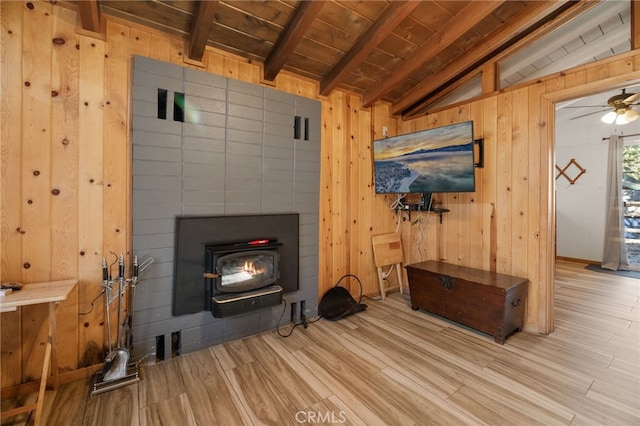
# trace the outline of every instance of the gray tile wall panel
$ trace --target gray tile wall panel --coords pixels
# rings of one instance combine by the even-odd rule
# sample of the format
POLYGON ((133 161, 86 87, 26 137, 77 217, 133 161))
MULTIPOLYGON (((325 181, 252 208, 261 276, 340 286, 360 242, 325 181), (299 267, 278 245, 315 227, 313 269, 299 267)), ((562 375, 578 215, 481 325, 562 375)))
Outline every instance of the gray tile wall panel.
POLYGON ((214 192, 206 192, 201 196, 197 195, 200 191, 190 191, 185 193, 185 197, 186 201, 183 204, 183 214, 187 215, 202 214, 213 214, 217 212, 224 213, 224 208, 226 201, 226 194, 224 191, 214 192))
MULTIPOLYGON (((216 168, 212 167, 204 173, 202 174, 185 175, 183 178, 183 189, 185 192, 203 190, 224 192, 225 188, 225 172, 224 167, 216 168)), ((189 172, 193 172, 194 167, 189 167, 189 172)))
POLYGON ((294 199, 294 211, 296 211, 300 213, 300 214, 309 213, 313 213, 316 209, 317 211, 318 200, 314 203, 301 203, 294 199))
POLYGON ((261 174, 262 166, 261 157, 257 156, 243 155, 234 155, 227 153, 226 157, 227 179, 230 183, 234 183, 239 179, 245 177, 253 179, 261 179, 261 174))
POLYGON ((150 146, 133 146, 133 160, 146 160, 164 162, 173 163, 180 162, 181 154, 180 149, 150 146))
POLYGON ((144 160, 137 160, 133 159, 133 170, 134 176, 161 176, 165 175, 170 176, 181 176, 181 165, 177 163, 160 162, 144 160))
POLYGON ((224 215, 257 214, 262 213, 261 202, 260 204, 259 199, 254 202, 249 201, 244 203, 234 203, 228 202, 225 204, 225 208, 224 215))
POLYGON ((170 176, 134 176, 133 181, 133 188, 137 190, 150 189, 156 189, 161 188, 167 190, 180 190, 182 184, 180 176, 170 176))
MULTIPOLYGON (((218 188, 224 188, 224 185, 219 185, 220 180, 224 181, 224 177, 226 173, 226 166, 224 163, 218 164, 205 164, 185 163, 183 170, 183 189, 192 189, 198 183, 194 180, 190 180, 187 178, 200 178, 210 180, 207 184, 212 184, 217 185, 218 188)), ((220 160, 217 158, 216 162, 220 160)))
POLYGON ((227 101, 228 107, 235 105, 241 105, 249 107, 254 107, 263 105, 263 100, 261 94, 257 92, 251 94, 231 91, 227 91, 227 101))
POLYGON ((152 235, 166 233, 173 235, 174 229, 174 224, 175 220, 166 218, 164 219, 154 219, 139 221, 135 221, 133 225, 136 227, 136 234, 140 236, 147 235, 152 235))
POLYGON ((182 348, 185 353, 205 347, 215 345, 223 342, 222 328, 221 326, 217 327, 213 326, 207 327, 197 326, 199 327, 190 328, 182 330, 181 336, 182 340, 182 348))
POLYGON ((161 310, 158 308, 140 311, 135 313, 133 332, 134 340, 134 353, 138 353, 136 339, 143 341, 151 337, 155 339, 155 336, 165 335, 169 335, 173 332, 191 328, 206 326, 210 324, 203 321, 198 321, 199 319, 209 317, 214 320, 210 313, 203 313, 178 317, 164 317, 168 313, 170 316, 170 304, 167 310, 161 310))
POLYGON ((317 275, 318 262, 315 258, 310 256, 300 258, 300 277, 316 277, 317 275))
MULTIPOLYGON (((309 257, 309 256, 313 257, 317 256, 318 237, 315 235, 302 235, 301 238, 302 242, 300 243, 299 254, 302 257, 309 257)), ((317 226, 317 224, 313 224, 312 226, 317 226)))
POLYGON ((275 193, 271 193, 265 194, 264 193, 262 203, 262 213, 287 213, 292 211, 293 207, 293 201, 291 193, 281 192, 283 193, 275 193))
POLYGON ((181 192, 179 191, 144 190, 137 190, 136 192, 137 206, 154 206, 175 205, 181 203, 181 192))
POLYGON ((292 192, 293 186, 293 182, 289 181, 282 181, 264 180, 262 186, 263 194, 270 196, 275 195, 282 193, 288 194, 290 200, 293 200, 293 196, 292 192))
MULTIPOLYGON (((154 249, 150 248, 145 250, 139 257, 140 262, 143 262, 149 257, 153 258, 153 261, 159 263, 173 262, 175 249, 174 246, 169 247, 165 247, 154 249)), ((154 288, 160 285, 158 282, 154 282, 151 287, 154 288)), ((172 225, 169 229, 173 230, 174 228, 172 225)), ((170 280, 172 283, 172 276, 170 280)), ((146 270, 145 272, 145 278, 146 276, 146 270)), ((135 254, 139 253, 134 252, 135 254)))
POLYGON ((253 311, 248 313, 237 315, 223 319, 222 324, 222 333, 226 341, 227 340, 234 340, 251 334, 255 334, 258 327, 255 326, 260 324, 260 311, 253 311))
POLYGON ((318 162, 320 157, 320 144, 313 141, 299 141, 295 141, 296 159, 299 161, 307 161, 313 163, 319 171, 320 164, 319 166, 318 162))
POLYGON ((261 141, 262 137, 263 125, 261 121, 240 117, 227 116, 227 139, 250 142, 254 140, 261 141), (245 136, 234 137, 234 135, 238 135, 244 133, 248 134, 245 136))
MULTIPOLYGON (((266 181, 282 182, 286 182, 293 183, 293 172, 292 168, 287 170, 286 167, 283 167, 278 169, 265 168, 263 171, 263 180, 266 181)), ((290 190, 293 192, 293 185, 290 190)))
POLYGON ((225 127, 225 115, 215 112, 208 112, 198 111, 190 106, 185 109, 185 122, 189 124, 201 125, 206 127, 198 130, 198 135, 208 135, 210 130, 207 127, 225 127))
POLYGON ((281 149, 291 151, 289 155, 293 158, 294 154, 295 145, 292 140, 290 136, 286 137, 279 135, 272 135, 264 134, 263 144, 265 148, 265 151, 271 149, 281 149))
MULTIPOLYGON (((166 233, 167 228, 162 231, 166 232, 165 233, 143 234, 136 235, 133 240, 137 246, 145 247, 147 249, 173 247, 175 238, 173 233, 166 233)), ((153 269, 157 271, 157 267, 153 269)))
MULTIPOLYGON (((167 293, 155 293, 151 296, 156 300, 157 304, 146 309, 142 308, 135 311, 136 316, 136 324, 144 324, 155 323, 166 320, 171 318, 171 311, 170 309, 172 292, 167 293)), ((163 330, 162 334, 164 334, 163 330)))
POLYGON ((156 351, 155 346, 155 337, 152 339, 136 340, 139 334, 134 331, 140 329, 135 327, 132 330, 134 338, 134 354, 146 354, 139 359, 141 364, 150 364, 155 363, 155 355, 156 351))
MULTIPOLYGON (((177 317, 171 317, 173 282, 175 231, 175 216, 182 214, 225 215, 299 211, 301 228, 300 242, 301 290, 284 296, 289 300, 312 299, 317 291, 318 206, 320 146, 320 103, 275 90, 161 62, 136 58, 146 71, 141 75, 135 69, 133 94, 135 115, 133 120, 134 158, 133 249, 140 257, 151 256, 156 260, 144 273, 137 290, 148 300, 137 302, 141 311, 134 328, 136 354, 149 354, 155 347, 155 336, 163 335, 169 338, 172 331, 181 331, 183 353, 274 328, 285 305, 267 308, 247 314, 222 320, 216 319, 208 312, 177 317), (167 84, 169 103, 173 98, 172 88, 182 87, 186 96, 185 123, 156 119, 157 83, 167 84), (293 115, 310 116, 311 141, 293 141, 293 115)), ((284 324, 288 323, 290 308, 286 309, 284 324)), ((307 300, 307 311, 316 307, 307 300)))
POLYGON ((262 103, 253 104, 249 106, 245 105, 240 105, 229 102, 227 112, 228 117, 233 117, 244 118, 255 122, 262 123, 264 112, 262 108, 262 103))
POLYGON ((133 108, 134 114, 139 115, 145 115, 136 109, 136 106, 140 105, 140 103, 146 103, 153 104, 154 111, 153 117, 157 116, 157 104, 158 88, 141 86, 139 85, 134 85, 131 96, 133 103, 133 108))
POLYGON ((212 127, 208 129, 216 130, 210 133, 209 137, 197 137, 183 136, 184 150, 207 151, 220 153, 224 153, 226 148, 225 135, 225 131, 226 130, 212 127))
POLYGON ((140 300, 136 297, 136 308, 139 303, 143 303, 142 300, 149 298, 153 298, 153 293, 168 292, 172 291, 173 285, 173 277, 158 277, 160 278, 148 279, 141 279, 136 287, 136 296, 138 295, 140 300))
POLYGON ((265 123, 287 126, 291 129, 294 123, 293 117, 295 116, 295 108, 293 104, 290 105, 272 101, 265 100, 264 106, 265 104, 264 119, 265 123))
POLYGON ((294 122, 293 118, 289 115, 289 123, 283 124, 269 122, 265 122, 264 129, 264 133, 270 137, 269 139, 275 142, 279 141, 282 142, 286 141, 288 145, 292 145, 292 139, 294 136, 294 122), (276 136, 280 138, 270 138, 276 136))
POLYGON ((138 86, 156 89, 156 94, 158 89, 163 89, 176 92, 183 92, 183 85, 182 81, 166 76, 143 72, 136 72, 134 84, 138 86))
MULTIPOLYGON (((171 288, 169 291, 159 292, 155 292, 147 297, 136 297, 137 299, 135 306, 135 312, 147 310, 151 310, 166 305, 168 302, 170 305, 173 295, 173 291, 171 288)), ((136 296, 140 296, 138 292, 136 292, 136 296)))
POLYGON ((264 96, 265 100, 270 100, 294 106, 296 101, 297 97, 286 92, 267 87, 264 87, 264 96))
POLYGON ((224 164, 223 160, 219 152, 213 151, 192 150, 184 149, 183 152, 183 163, 186 169, 188 169, 187 165, 189 166, 198 164, 208 166, 210 167, 218 165, 224 164))
MULTIPOLYGON (((249 158, 251 162, 257 165, 261 162, 263 154, 263 147, 258 138, 261 135, 257 135, 257 138, 252 141, 244 142, 246 141, 228 140, 226 145, 227 163, 231 159, 228 157, 236 156, 240 156, 244 158, 249 158)), ((231 138, 233 131, 229 131, 231 138)))
POLYGON ((293 179, 293 170, 294 164, 292 159, 271 158, 263 158, 263 166, 265 170, 274 171, 279 171, 277 170, 289 172, 288 180, 293 179))
POLYGON ((199 216, 208 215, 222 215, 226 214, 226 203, 219 203, 221 204, 199 205, 184 205, 182 215, 201 215, 199 216))
POLYGON ((225 77, 188 68, 184 68, 184 78, 185 82, 198 83, 207 86, 221 88, 226 90, 227 83, 227 79, 225 77))
POLYGON ((266 143, 263 149, 263 154, 266 159, 283 159, 288 160, 287 163, 293 165, 294 156, 294 152, 291 146, 276 146, 275 144, 267 146, 266 143))
MULTIPOLYGON (((251 95, 257 98, 257 99, 261 104, 264 94, 264 88, 261 86, 245 82, 238 80, 231 79, 227 79, 228 98, 231 99, 235 96, 246 95, 251 95)), ((247 105, 257 104, 255 100, 251 103, 247 103, 247 105)), ((234 103, 240 103, 242 102, 234 101, 234 103)))
MULTIPOLYGON (((175 216, 182 214, 182 208, 181 204, 171 205, 153 206, 153 208, 148 208, 145 206, 140 205, 134 202, 133 215, 133 219, 136 220, 157 219, 162 218, 175 218, 175 216)), ((135 231, 134 236, 135 238, 135 231)))
POLYGON ((180 133, 172 134, 151 132, 134 128, 133 133, 134 147, 152 146, 159 147, 180 149, 182 143, 182 139, 180 133))
POLYGON ((191 215, 197 212, 201 214, 209 213, 210 214, 217 212, 223 213, 227 197, 225 191, 211 191, 207 192, 200 191, 185 191, 184 195, 185 201, 183 205, 184 210, 183 214, 187 214, 191 215), (197 195, 201 192, 204 194, 202 195, 197 195))
POLYGON ((295 199, 296 203, 300 202, 301 203, 318 203, 318 194, 313 192, 296 192, 295 195, 295 199))
POLYGON ((201 92, 195 95, 190 95, 188 92, 186 95, 187 100, 185 103, 185 109, 191 109, 195 112, 200 113, 208 112, 206 113, 214 113, 224 117, 226 109, 226 101, 224 98, 220 100, 213 99, 206 97, 200 97, 202 96, 201 92))
POLYGON ((225 195, 224 191, 211 191, 200 190, 196 191, 185 191, 183 194, 183 205, 198 205, 219 204, 225 202, 225 195))
POLYGON ((302 198, 296 197, 297 200, 304 202, 318 202, 318 194, 313 190, 318 187, 318 182, 298 180, 299 174, 300 173, 296 173, 296 178, 294 178, 294 192, 297 194, 312 194, 316 197, 312 199, 310 198, 302 198))
POLYGON ((206 125, 198 123, 184 123, 182 129, 182 135, 186 137, 195 137, 221 139, 225 138, 226 132, 223 127, 226 120, 225 116, 223 115, 220 121, 224 124, 218 125, 206 125))
POLYGON ((297 168, 294 173, 294 178, 293 178, 295 182, 301 185, 309 184, 317 187, 319 184, 320 179, 317 170, 313 170, 309 171, 305 170, 301 170, 300 168, 297 168))
POLYGON ((147 72, 159 75, 163 75, 175 78, 176 79, 183 79, 184 68, 169 63, 156 60, 140 56, 134 56, 134 70, 136 71, 134 74, 134 83, 138 71, 147 72))
MULTIPOLYGON (((226 89, 223 87, 215 87, 195 82, 184 81, 184 93, 189 96, 190 103, 194 98, 199 97, 212 101, 222 102, 222 105, 226 104, 226 89)), ((204 109, 208 111, 217 111, 210 109, 204 109)), ((224 110, 218 112, 224 113, 224 110)))
POLYGON ((157 118, 158 110, 157 102, 155 98, 149 101, 145 100, 133 100, 133 108, 136 112, 136 116, 144 117, 157 118))
POLYGON ((225 201, 225 203, 229 206, 235 205, 236 210, 239 205, 245 205, 250 208, 250 212, 259 212, 261 203, 262 193, 260 190, 256 191, 244 190, 242 191, 227 191, 225 201))
POLYGON ((152 138, 154 133, 165 134, 181 135, 182 129, 182 123, 169 120, 163 120, 152 117, 143 117, 134 114, 133 116, 132 125, 134 129, 141 131, 147 131, 152 133, 152 135, 147 136, 152 138))

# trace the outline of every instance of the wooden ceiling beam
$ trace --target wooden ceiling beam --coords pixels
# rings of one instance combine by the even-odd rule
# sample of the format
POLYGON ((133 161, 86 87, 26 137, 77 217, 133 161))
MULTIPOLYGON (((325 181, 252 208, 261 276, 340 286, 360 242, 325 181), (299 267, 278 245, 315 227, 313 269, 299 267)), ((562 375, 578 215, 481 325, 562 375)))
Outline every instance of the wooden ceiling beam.
POLYGON ((88 31, 96 33, 101 33, 101 27, 100 8, 98 0, 88 0, 84 1, 78 1, 78 10, 82 29, 88 31))
POLYGON ((640 49, 640 2, 636 1, 631 1, 631 50, 640 49))
POLYGON ((417 7, 420 2, 414 1, 396 1, 390 3, 383 12, 358 39, 348 52, 340 60, 322 79, 320 85, 320 94, 326 96, 352 71, 363 61, 367 58, 370 53, 417 7))
POLYGON ((418 108, 423 108, 416 105, 421 99, 437 90, 449 80, 462 78, 464 72, 471 70, 473 66, 484 60, 496 60, 492 56, 501 52, 497 52, 511 41, 524 38, 523 34, 535 25, 542 26, 546 19, 560 8, 565 12, 581 3, 590 3, 586 1, 572 1, 563 3, 552 1, 533 1, 529 5, 484 39, 479 41, 473 48, 434 74, 427 77, 402 98, 395 102, 391 108, 392 114, 399 114, 412 115, 418 108))
POLYGON ((499 1, 472 1, 442 26, 442 30, 437 31, 430 37, 410 56, 392 70, 391 75, 382 82, 365 93, 363 97, 363 105, 366 107, 370 106, 398 84, 407 78, 417 69, 436 55, 444 50, 453 42, 466 33, 503 3, 504 0, 499 1))
POLYGON ((204 54, 205 48, 207 44, 216 9, 218 5, 219 1, 211 1, 203 0, 199 2, 198 0, 191 27, 191 32, 189 41, 188 56, 190 59, 201 62, 204 54))
POLYGON ((314 0, 312 1, 301 1, 295 11, 293 15, 265 62, 264 69, 264 79, 268 81, 273 81, 304 36, 313 21, 325 3, 325 1, 314 0))

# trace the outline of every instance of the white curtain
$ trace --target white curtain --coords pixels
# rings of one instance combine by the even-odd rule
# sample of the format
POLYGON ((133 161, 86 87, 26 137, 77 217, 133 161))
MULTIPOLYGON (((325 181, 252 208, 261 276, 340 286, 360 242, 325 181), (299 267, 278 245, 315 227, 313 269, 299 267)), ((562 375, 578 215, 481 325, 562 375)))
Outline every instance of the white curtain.
POLYGON ((607 214, 605 234, 605 243, 602 268, 613 270, 629 270, 629 266, 624 235, 623 201, 622 196, 623 152, 623 143, 622 139, 616 135, 611 135, 609 141, 607 193, 607 214))

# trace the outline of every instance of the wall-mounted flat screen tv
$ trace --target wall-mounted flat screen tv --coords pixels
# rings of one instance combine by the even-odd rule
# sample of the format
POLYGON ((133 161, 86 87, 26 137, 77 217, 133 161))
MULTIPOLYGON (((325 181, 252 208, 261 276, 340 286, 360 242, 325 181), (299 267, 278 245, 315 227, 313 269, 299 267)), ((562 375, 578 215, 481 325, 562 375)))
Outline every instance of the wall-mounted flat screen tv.
POLYGON ((459 123, 373 141, 374 153, 374 173, 376 193, 432 193, 455 192, 475 192, 475 174, 473 121, 459 123))

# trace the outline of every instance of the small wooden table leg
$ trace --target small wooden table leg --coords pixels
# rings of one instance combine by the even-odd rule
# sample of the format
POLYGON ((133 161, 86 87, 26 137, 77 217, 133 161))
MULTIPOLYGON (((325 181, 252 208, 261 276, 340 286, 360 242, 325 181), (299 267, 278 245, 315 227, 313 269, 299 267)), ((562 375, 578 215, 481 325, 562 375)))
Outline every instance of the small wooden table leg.
POLYGON ((51 358, 52 340, 50 335, 47 340, 43 365, 40 385, 37 400, 35 411, 35 415, 34 426, 39 426, 40 424, 45 393, 50 359, 51 358))
POLYGON ((59 379, 58 372, 57 353, 55 336, 56 326, 56 315, 55 315, 58 303, 49 303, 49 334, 51 341, 51 372, 53 376, 53 388, 56 389, 59 387, 59 379))

